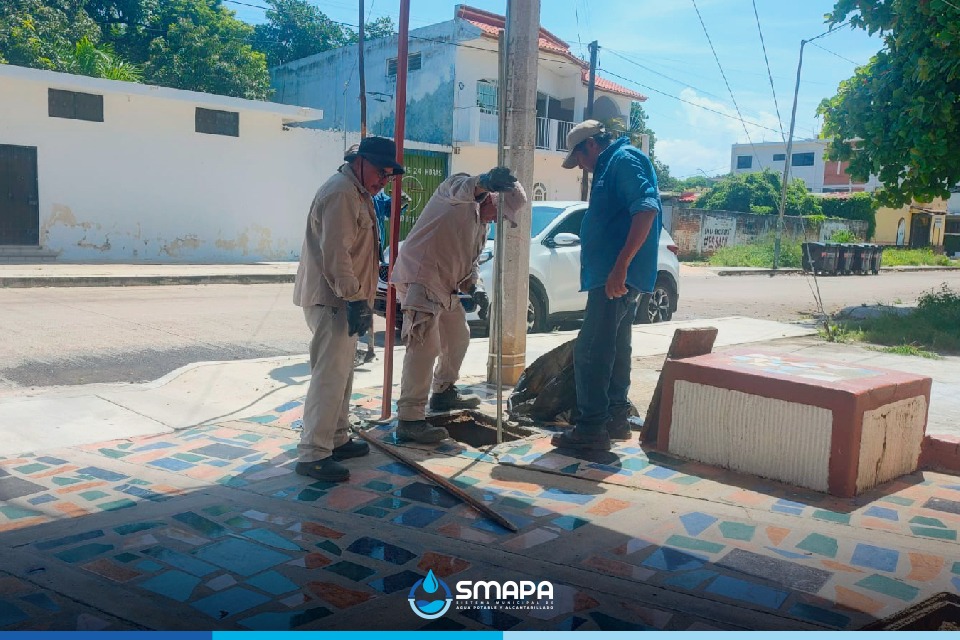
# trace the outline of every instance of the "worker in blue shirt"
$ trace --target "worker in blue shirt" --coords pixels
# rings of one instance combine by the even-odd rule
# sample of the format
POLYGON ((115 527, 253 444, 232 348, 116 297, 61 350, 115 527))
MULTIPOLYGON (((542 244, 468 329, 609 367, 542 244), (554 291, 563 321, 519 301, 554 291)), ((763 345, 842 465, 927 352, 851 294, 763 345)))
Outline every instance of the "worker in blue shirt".
POLYGON ((568 155, 562 164, 565 169, 578 167, 593 174, 588 210, 581 225, 581 290, 588 294, 585 318, 574 349, 574 365, 577 394, 575 427, 554 437, 553 444, 557 448, 609 451, 612 439, 625 440, 630 438, 628 391, 630 387, 632 326, 641 294, 653 291, 657 274, 657 254, 663 217, 654 168, 645 153, 629 144, 627 136, 615 140, 600 121, 587 120, 570 130, 567 137, 568 155))

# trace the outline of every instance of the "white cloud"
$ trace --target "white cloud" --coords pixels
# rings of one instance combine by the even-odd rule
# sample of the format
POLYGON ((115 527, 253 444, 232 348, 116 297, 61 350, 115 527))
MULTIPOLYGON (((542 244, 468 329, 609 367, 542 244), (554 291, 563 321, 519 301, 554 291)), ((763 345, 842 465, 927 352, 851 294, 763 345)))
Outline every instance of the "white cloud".
POLYGON ((658 159, 669 166, 671 174, 676 177, 685 177, 695 175, 699 175, 701 170, 709 175, 722 174, 729 171, 730 157, 730 146, 710 145, 696 139, 658 139, 656 143, 656 154, 658 159))

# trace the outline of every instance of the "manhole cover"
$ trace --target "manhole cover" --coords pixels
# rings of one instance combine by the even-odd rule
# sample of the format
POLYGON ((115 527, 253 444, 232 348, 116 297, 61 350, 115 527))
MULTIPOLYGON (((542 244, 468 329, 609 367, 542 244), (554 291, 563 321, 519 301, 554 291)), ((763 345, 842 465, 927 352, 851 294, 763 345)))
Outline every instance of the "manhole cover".
MULTIPOLYGON (((496 419, 475 411, 458 412, 428 416, 426 420, 432 424, 446 428, 452 439, 475 448, 479 448, 497 444, 496 419)), ((535 433, 534 431, 522 428, 511 424, 503 423, 503 442, 509 442, 521 439, 535 433)))
POLYGON ((866 625, 861 630, 874 630, 881 631, 885 630, 924 631, 960 631, 960 596, 946 592, 942 592, 887 618, 866 625))

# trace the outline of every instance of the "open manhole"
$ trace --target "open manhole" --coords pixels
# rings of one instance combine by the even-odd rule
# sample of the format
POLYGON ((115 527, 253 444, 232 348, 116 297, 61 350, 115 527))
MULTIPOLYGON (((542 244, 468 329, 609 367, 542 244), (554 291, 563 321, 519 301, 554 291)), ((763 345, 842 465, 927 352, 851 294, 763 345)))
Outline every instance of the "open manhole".
MULTIPOLYGON (((497 444, 497 438, 496 419, 475 411, 464 411, 428 416, 426 419, 429 423, 446 428, 452 439, 475 448, 480 448, 497 444)), ((503 422, 502 442, 509 442, 521 439, 536 432, 503 422)))
POLYGON ((960 630, 960 596, 946 592, 942 592, 887 618, 866 625, 861 630, 888 631, 956 631, 960 630))

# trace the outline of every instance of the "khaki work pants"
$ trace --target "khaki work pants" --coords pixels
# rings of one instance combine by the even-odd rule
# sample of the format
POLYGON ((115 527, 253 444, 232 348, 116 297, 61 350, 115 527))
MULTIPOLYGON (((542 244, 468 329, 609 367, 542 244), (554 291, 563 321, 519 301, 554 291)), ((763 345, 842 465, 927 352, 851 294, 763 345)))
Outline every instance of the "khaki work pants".
POLYGON ((305 401, 302 436, 298 448, 298 458, 300 462, 314 462, 330 456, 334 447, 341 446, 349 440, 349 406, 352 393, 354 358, 357 336, 348 336, 347 309, 317 305, 303 308, 306 321, 313 335, 310 345, 310 354, 311 377, 305 401))
POLYGON ((402 372, 400 396, 398 400, 398 419, 406 421, 424 420, 431 384, 433 392, 441 392, 453 385, 459 378, 460 369, 469 345, 470 333, 463 307, 458 300, 452 310, 442 310, 430 320, 424 332, 424 338, 421 343, 411 338, 406 346, 402 372))

